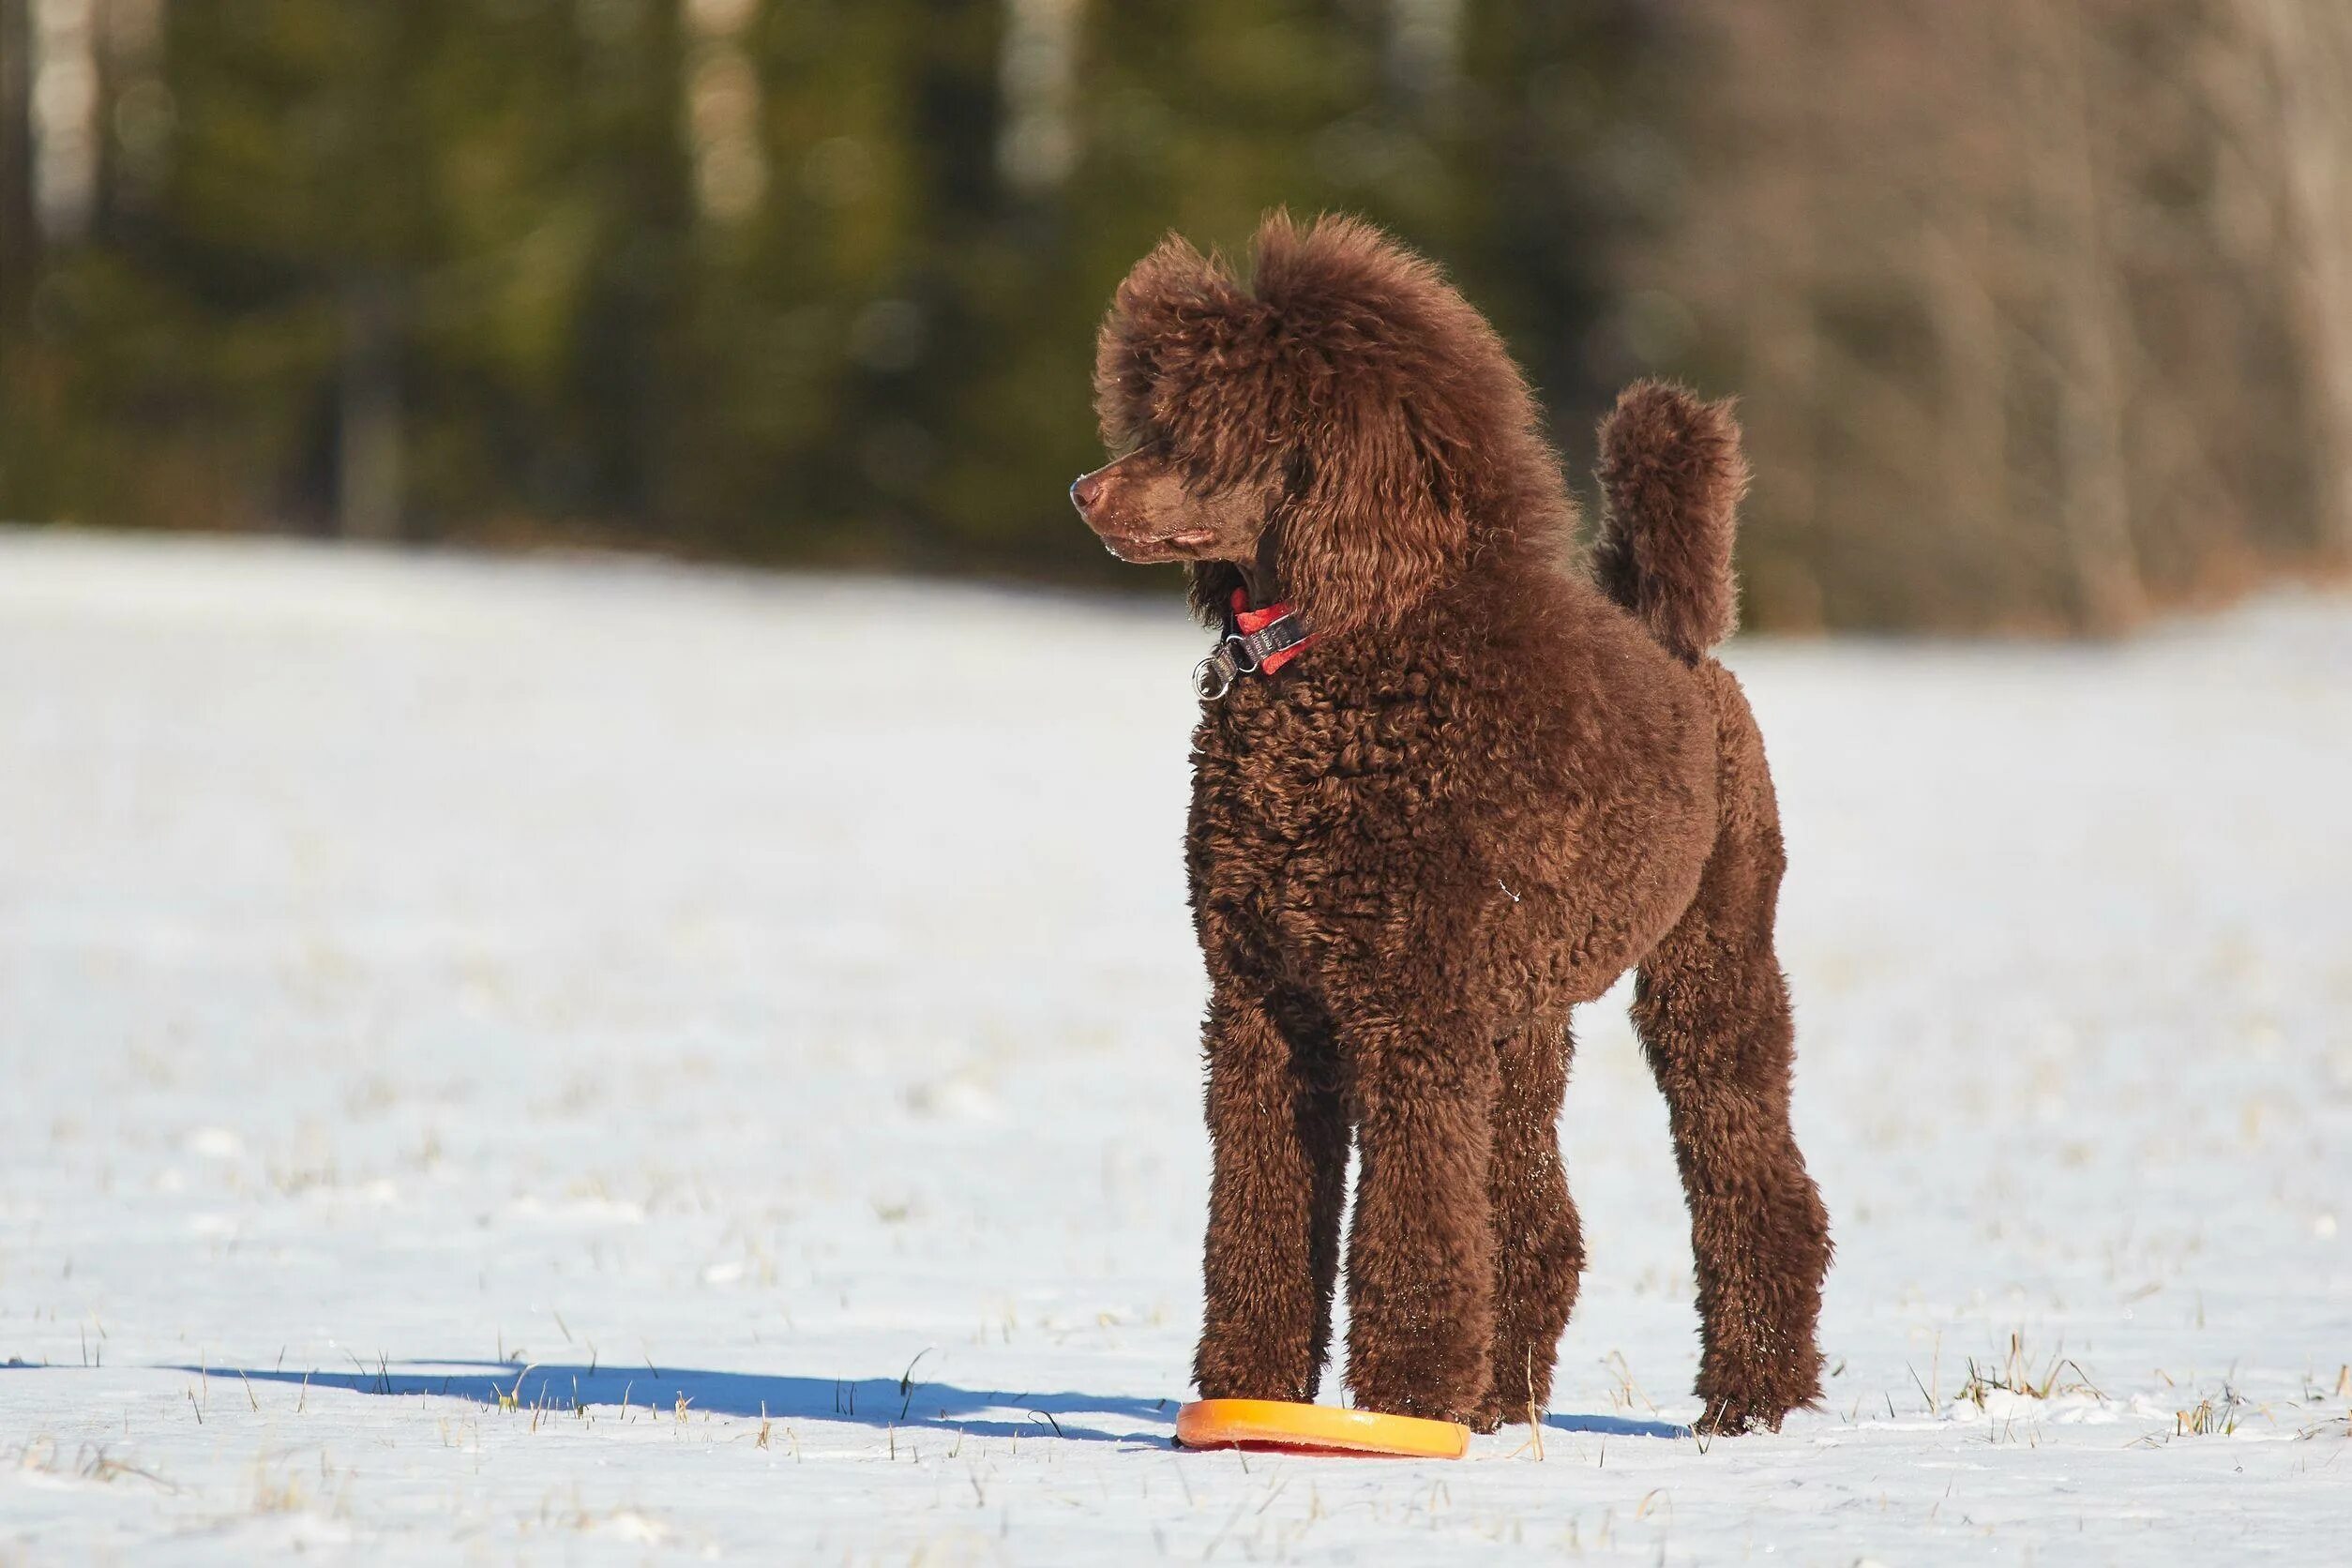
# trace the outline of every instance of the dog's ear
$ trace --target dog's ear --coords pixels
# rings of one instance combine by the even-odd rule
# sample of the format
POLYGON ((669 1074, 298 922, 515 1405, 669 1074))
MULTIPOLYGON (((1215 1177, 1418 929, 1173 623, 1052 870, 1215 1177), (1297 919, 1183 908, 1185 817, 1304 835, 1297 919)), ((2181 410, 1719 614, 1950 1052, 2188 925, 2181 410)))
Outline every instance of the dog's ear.
POLYGON ((1264 219, 1253 243, 1252 289, 1281 324, 1277 336, 1291 347, 1285 372, 1294 481, 1278 522, 1277 565, 1285 591, 1314 630, 1333 636, 1393 625, 1468 556, 1470 533, 1464 485, 1474 432, 1461 415, 1461 350, 1483 327, 1434 267, 1366 223, 1338 215, 1303 224, 1278 210, 1264 219))
POLYGON ((1132 268, 1121 284, 1098 333, 1093 376, 1095 404, 1103 444, 1114 453, 1134 448, 1164 428, 1168 411, 1219 343, 1230 334, 1235 319, 1253 308, 1220 258, 1205 255, 1173 232, 1132 268))
POLYGON ((1315 426, 1307 446, 1295 460, 1304 473, 1301 491, 1280 517, 1277 565, 1286 593, 1312 630, 1331 637, 1394 626, 1429 591, 1459 566, 1468 552, 1470 533, 1442 448, 1421 428, 1406 397, 1374 388, 1370 394, 1341 398, 1315 426))

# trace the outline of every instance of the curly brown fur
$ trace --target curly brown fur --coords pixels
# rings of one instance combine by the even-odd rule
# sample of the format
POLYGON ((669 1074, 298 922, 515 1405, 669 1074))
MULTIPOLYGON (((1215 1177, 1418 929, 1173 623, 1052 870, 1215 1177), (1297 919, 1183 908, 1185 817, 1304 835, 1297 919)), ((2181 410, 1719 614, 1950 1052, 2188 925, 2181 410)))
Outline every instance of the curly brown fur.
POLYGON ((1634 610, 1662 644, 1694 664, 1735 628, 1737 592, 1731 564, 1737 507, 1750 479, 1729 403, 1704 403, 1681 388, 1655 381, 1638 384, 1623 392, 1601 429, 1599 475, 1606 504, 1604 524, 1593 558, 1594 577, 1610 597, 1634 610))
POLYGON ((1818 1393, 1815 1326, 1829 1248, 1825 1214, 1789 1132, 1790 1010, 1772 945, 1781 841, 1759 737, 1736 683, 1704 650, 1730 623, 1728 548, 1741 470, 1729 415, 1665 388, 1636 388, 1612 425, 1607 594, 1569 567, 1576 514, 1528 388, 1497 336, 1433 267, 1359 221, 1271 218, 1258 234, 1249 279, 1171 238, 1124 282, 1100 336, 1095 382, 1106 443, 1123 455, 1072 489, 1082 514, 1127 559, 1189 561, 1202 614, 1219 619, 1235 587, 1298 605, 1318 641, 1276 675, 1247 677, 1201 710, 1186 853, 1196 923, 1213 988, 1203 1042, 1214 1159, 1198 1380, 1204 1396, 1313 1397, 1328 1346, 1349 1131, 1362 1157, 1346 1264, 1350 1313, 1348 1380, 1360 1407, 1496 1425, 1542 1408, 1584 1257, 1556 1140, 1571 1009, 1638 966, 1636 1022, 1669 1109, 1693 1223, 1703 1324, 1699 1386, 1709 1429, 1768 1427, 1818 1393))

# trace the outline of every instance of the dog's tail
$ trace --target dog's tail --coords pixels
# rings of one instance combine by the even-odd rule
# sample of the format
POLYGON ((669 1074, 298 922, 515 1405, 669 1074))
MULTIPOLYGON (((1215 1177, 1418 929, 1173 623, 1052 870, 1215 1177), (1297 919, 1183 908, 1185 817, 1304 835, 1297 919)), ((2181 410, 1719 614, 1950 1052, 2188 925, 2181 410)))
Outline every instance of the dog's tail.
POLYGON ((1592 565, 1598 584, 1616 601, 1635 613, 1667 650, 1694 665, 1734 629, 1737 609, 1732 557, 1738 504, 1750 476, 1729 402, 1708 403, 1672 384, 1647 380, 1625 390, 1601 428, 1599 475, 1606 505, 1592 565))

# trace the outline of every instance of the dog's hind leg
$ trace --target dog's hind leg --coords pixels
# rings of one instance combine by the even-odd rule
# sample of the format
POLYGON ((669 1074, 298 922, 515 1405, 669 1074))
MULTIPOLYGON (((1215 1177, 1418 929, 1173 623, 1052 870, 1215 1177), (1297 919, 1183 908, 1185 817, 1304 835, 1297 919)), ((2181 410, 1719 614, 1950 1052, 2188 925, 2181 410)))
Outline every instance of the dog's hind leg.
POLYGON ((1204 1323, 1195 1360, 1195 1378, 1203 1398, 1236 1397, 1307 1401, 1314 1397, 1329 1346, 1347 1162, 1348 1128, 1328 1024, 1301 1007, 1287 1007, 1222 981, 1211 1003, 1205 1035, 1208 1076, 1206 1109, 1214 1156, 1204 1266, 1204 1323))
POLYGON ((1564 1023, 1534 1024, 1503 1040, 1494 1110, 1489 1187, 1495 1252, 1495 1314, 1492 1386, 1472 1425, 1488 1432, 1507 1421, 1539 1419, 1548 1398, 1559 1341, 1573 1310, 1585 1258, 1578 1217, 1567 1185, 1559 1142, 1558 1123, 1573 1042, 1564 1023))
POLYGON ((1704 1404, 1701 1429, 1729 1432, 1778 1426, 1787 1411, 1818 1398, 1821 1358, 1815 1342, 1821 1287, 1831 1256, 1825 1210, 1789 1126, 1793 1030, 1788 994, 1772 945, 1775 905, 1784 862, 1776 808, 1755 723, 1729 675, 1713 668, 1711 678, 1721 724, 1721 824, 1696 898, 1677 925, 1638 968, 1634 1016, 1651 1069, 1667 1101, 1677 1157, 1692 1218, 1702 1339, 1697 1392, 1704 1404))

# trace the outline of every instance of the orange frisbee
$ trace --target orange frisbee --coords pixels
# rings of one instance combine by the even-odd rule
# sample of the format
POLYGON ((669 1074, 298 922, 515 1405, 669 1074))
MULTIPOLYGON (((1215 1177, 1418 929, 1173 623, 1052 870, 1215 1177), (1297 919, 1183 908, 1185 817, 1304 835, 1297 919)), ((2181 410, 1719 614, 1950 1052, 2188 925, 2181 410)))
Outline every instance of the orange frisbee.
POLYGON ((1457 1459, 1467 1451, 1470 1428, 1456 1423, 1300 1403, 1243 1399, 1210 1399, 1185 1404, 1178 1413, 1176 1431, 1179 1441, 1190 1448, 1265 1445, 1307 1450, 1331 1450, 1413 1457, 1457 1459))

